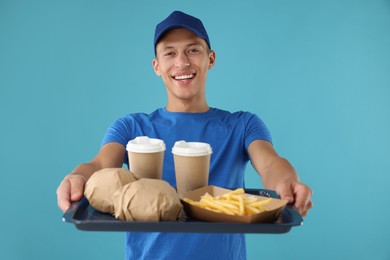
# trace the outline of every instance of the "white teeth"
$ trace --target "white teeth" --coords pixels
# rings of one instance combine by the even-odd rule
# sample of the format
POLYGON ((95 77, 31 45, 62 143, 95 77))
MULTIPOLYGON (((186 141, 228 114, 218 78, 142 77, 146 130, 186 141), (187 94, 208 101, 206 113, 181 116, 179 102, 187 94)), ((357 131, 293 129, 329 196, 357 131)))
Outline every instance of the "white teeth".
POLYGON ((177 80, 180 80, 189 79, 194 77, 194 74, 189 74, 191 75, 185 75, 177 76, 173 77, 177 80))

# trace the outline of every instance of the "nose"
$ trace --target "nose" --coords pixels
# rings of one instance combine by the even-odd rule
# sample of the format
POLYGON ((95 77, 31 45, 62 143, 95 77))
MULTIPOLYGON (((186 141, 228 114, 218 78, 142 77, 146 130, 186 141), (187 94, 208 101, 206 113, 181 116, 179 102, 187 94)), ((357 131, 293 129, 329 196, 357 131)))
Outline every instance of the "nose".
POLYGON ((187 56, 188 55, 183 54, 179 54, 177 57, 177 58, 175 62, 175 67, 179 69, 182 69, 190 66, 190 62, 187 56))

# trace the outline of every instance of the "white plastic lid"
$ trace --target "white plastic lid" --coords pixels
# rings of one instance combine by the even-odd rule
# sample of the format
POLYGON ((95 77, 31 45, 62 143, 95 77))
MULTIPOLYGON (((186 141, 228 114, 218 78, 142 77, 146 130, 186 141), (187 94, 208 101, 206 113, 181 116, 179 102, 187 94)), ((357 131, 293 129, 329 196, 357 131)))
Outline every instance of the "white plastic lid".
POLYGON ((185 156, 202 156, 209 155, 212 153, 212 149, 210 145, 207 143, 199 142, 195 142, 177 141, 172 149, 172 153, 176 155, 185 156))
POLYGON ((156 152, 165 151, 166 147, 164 141, 159 139, 151 138, 150 138, 146 136, 139 136, 132 140, 131 140, 127 143, 126 150, 130 152, 148 153, 152 153, 156 152))

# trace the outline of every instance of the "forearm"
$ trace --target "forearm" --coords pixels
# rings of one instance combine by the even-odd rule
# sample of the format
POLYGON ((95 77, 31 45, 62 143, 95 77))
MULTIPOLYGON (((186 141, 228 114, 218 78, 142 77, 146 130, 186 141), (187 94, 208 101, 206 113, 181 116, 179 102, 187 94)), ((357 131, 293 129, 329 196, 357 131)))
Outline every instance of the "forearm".
POLYGON ((88 180, 93 173, 101 169, 101 167, 95 162, 90 162, 82 164, 79 165, 69 174, 70 176, 75 175, 79 175, 85 178, 85 180, 88 180))
POLYGON ((96 157, 89 162, 81 164, 74 169, 69 175, 70 176, 75 175, 79 175, 83 176, 87 181, 91 175, 95 172, 104 168, 121 168, 124 160, 125 150, 123 146, 117 143, 109 143, 102 147, 102 148, 96 157))
POLYGON ((285 159, 281 157, 276 157, 268 166, 267 168, 262 169, 259 173, 261 177, 263 184, 266 189, 270 189, 274 190, 278 183, 285 182, 299 182, 299 178, 297 172, 289 162, 285 159))
POLYGON ((274 190, 279 183, 284 182, 295 182, 299 181, 298 175, 292 165, 285 159, 279 156, 270 143, 266 141, 257 140, 251 143, 248 149, 252 164, 256 171, 261 177, 263 184, 265 188, 274 190))
POLYGON ((285 159, 279 156, 273 148, 271 144, 267 142, 258 140, 251 143, 249 147, 249 152, 252 164, 261 177, 264 188, 274 190, 279 194, 281 198, 286 200, 290 203, 294 203, 294 206, 298 209, 302 216, 306 215, 308 210, 312 207, 312 201, 311 199, 312 191, 309 187, 302 183, 300 181, 297 173, 291 164, 285 159))

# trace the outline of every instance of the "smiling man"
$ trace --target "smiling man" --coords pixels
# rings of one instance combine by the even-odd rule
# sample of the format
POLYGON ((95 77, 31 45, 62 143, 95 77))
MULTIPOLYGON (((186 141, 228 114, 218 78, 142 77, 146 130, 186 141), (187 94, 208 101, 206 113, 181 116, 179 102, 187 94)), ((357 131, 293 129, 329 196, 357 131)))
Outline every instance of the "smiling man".
POLYGON ((153 66, 157 75, 161 76, 167 89, 168 99, 168 104, 166 109, 170 111, 193 112, 206 112, 209 108, 206 102, 206 79, 208 70, 213 67, 215 60, 215 52, 211 50, 207 43, 193 32, 187 29, 181 28, 176 29, 172 29, 167 32, 160 38, 156 48, 156 57, 153 61, 153 66))
MULTIPOLYGON (((177 140, 208 142, 213 149, 210 165, 209 184, 224 187, 243 187, 245 168, 249 161, 261 177, 264 187, 275 190, 284 199, 295 206, 304 217, 312 206, 311 196, 312 192, 309 187, 301 183, 295 170, 287 160, 279 156, 273 147, 270 133, 262 120, 251 112, 230 112, 208 106, 206 99, 206 75, 215 64, 216 54, 211 48, 209 38, 201 20, 181 12, 175 11, 156 27, 154 43, 156 57, 152 62, 155 73, 163 79, 168 99, 166 107, 160 108, 149 114, 141 113, 128 114, 112 124, 103 138, 101 150, 90 162, 77 166, 74 171, 66 176, 57 189, 58 205, 65 212, 72 201, 77 201, 82 197, 85 183, 94 172, 103 168, 122 167, 123 163, 129 165, 125 148, 128 141, 138 136, 147 136, 164 140, 167 147, 172 147, 177 140)), ((126 233, 126 259, 246 259, 245 234, 171 233, 136 233, 126 233)), ((164 158, 163 179, 176 186, 173 157, 168 148, 164 158)))

